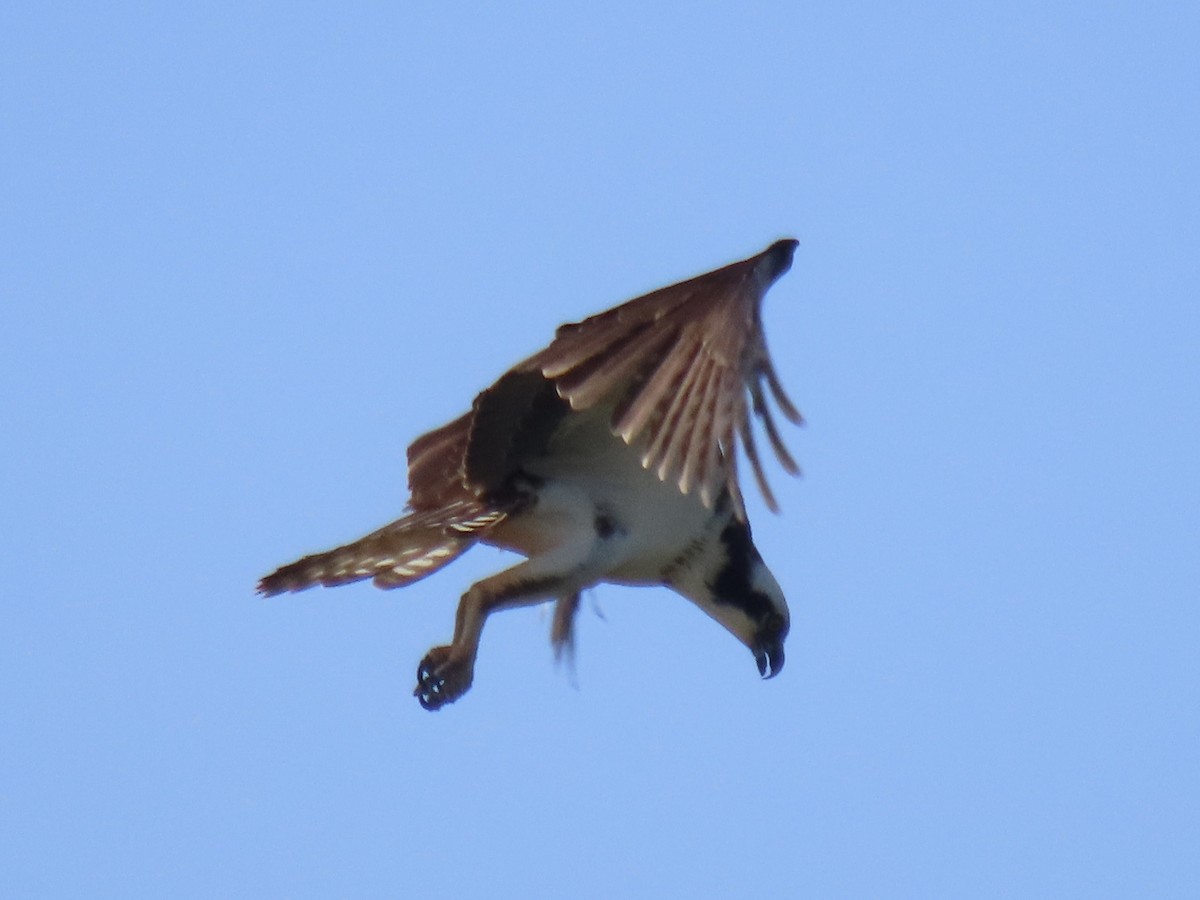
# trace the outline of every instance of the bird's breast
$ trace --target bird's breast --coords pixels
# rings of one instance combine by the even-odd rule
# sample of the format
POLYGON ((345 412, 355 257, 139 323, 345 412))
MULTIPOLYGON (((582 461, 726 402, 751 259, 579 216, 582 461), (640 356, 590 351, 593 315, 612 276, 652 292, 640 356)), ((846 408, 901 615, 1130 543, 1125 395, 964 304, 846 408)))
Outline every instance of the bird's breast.
POLYGON ((570 426, 557 436, 544 456, 529 461, 526 468, 533 477, 530 502, 520 513, 510 517, 489 535, 488 541, 530 556, 545 553, 564 542, 588 539, 605 549, 604 558, 610 561, 602 580, 632 584, 661 584, 667 571, 700 543, 715 538, 727 513, 718 514, 704 506, 697 495, 683 495, 675 485, 660 481, 654 472, 643 469, 638 452, 606 428, 595 427, 600 419, 575 413, 570 426))

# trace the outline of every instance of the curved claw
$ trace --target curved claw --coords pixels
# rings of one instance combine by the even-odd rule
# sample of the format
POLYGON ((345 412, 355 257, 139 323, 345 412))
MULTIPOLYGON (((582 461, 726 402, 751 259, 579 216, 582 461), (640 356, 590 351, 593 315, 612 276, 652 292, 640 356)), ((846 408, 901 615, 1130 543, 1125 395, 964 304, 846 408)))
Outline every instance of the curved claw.
POLYGON ((427 710, 437 710, 448 701, 443 697, 444 679, 439 679, 431 668, 423 661, 418 668, 417 675, 418 683, 413 692, 422 707, 427 710))
POLYGON ((427 710, 433 711, 460 698, 471 685, 473 675, 471 666, 453 658, 450 653, 451 647, 436 647, 429 652, 417 667, 417 685, 413 693, 422 707, 427 710))

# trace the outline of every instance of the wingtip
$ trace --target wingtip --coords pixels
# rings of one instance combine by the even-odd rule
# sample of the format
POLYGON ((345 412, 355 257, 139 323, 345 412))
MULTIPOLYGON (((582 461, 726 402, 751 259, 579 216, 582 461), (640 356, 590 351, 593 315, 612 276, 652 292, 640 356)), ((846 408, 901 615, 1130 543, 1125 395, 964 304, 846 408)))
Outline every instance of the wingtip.
POLYGON ((775 241, 759 257, 759 270, 765 277, 765 283, 769 285, 775 281, 788 271, 792 265, 794 253, 799 244, 797 240, 790 238, 775 241))

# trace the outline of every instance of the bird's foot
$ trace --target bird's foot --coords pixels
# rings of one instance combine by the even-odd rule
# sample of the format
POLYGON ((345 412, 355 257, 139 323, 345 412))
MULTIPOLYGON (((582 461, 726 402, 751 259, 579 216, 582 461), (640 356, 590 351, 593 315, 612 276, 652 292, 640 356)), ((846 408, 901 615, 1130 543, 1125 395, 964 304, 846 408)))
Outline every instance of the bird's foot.
POLYGON ((420 663, 417 673, 418 682, 414 694, 424 709, 435 710, 460 698, 470 688, 473 678, 473 665, 471 661, 454 655, 452 646, 439 646, 430 650, 420 663))

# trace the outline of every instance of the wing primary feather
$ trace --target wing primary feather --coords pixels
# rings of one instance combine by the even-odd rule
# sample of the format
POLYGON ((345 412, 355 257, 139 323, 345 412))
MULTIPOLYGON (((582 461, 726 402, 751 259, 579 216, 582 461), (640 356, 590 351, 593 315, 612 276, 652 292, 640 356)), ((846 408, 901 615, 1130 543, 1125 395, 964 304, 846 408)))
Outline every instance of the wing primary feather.
POLYGON ((766 378, 771 393, 784 415, 792 422, 797 425, 802 425, 804 420, 802 415, 787 395, 779 379, 769 356, 764 350, 764 360, 761 369, 766 378))
MULTIPOLYGON (((668 397, 664 399, 661 405, 663 411, 662 418, 653 425, 651 440, 642 456, 642 465, 646 468, 655 468, 660 480, 665 480, 669 472, 667 457, 682 416, 686 412, 689 389, 697 374, 697 366, 688 366, 668 397)), ((674 353, 682 359, 690 357, 691 343, 686 347, 680 345, 675 348, 674 353)))
POLYGON ((614 423, 614 430, 630 445, 660 410, 664 397, 669 397, 682 376, 682 371, 687 361, 685 355, 680 352, 677 344, 665 352, 661 363, 642 386, 635 386, 632 398, 628 400, 628 406, 614 423))
POLYGON ((588 356, 594 355, 593 347, 607 345, 627 327, 615 310, 611 310, 580 322, 561 326, 557 329, 554 341, 534 357, 546 377, 555 379, 573 368, 578 364, 581 353, 587 352, 588 356))
POLYGON ((737 469, 737 456, 736 441, 733 435, 734 426, 731 418, 729 425, 729 432, 727 444, 728 452, 727 460, 728 470, 728 476, 726 484, 729 493, 730 501, 737 519, 742 522, 747 522, 747 517, 743 497, 736 475, 737 469))
POLYGON ((689 432, 683 440, 683 458, 680 479, 681 490, 688 495, 694 485, 704 486, 709 452, 715 441, 712 427, 715 411, 715 390, 720 380, 720 373, 716 363, 711 357, 706 357, 703 363, 703 371, 697 382, 698 391, 695 399, 690 401, 693 411, 693 418, 689 432))
POLYGON ((753 405, 755 413, 762 422, 769 440, 776 455, 784 469, 793 476, 800 474, 800 469, 783 442, 773 419, 771 411, 763 394, 761 383, 756 381, 752 388, 753 405))
POLYGON ((760 490, 769 509, 776 514, 780 510, 767 481, 757 450, 749 417, 743 404, 739 424, 740 435, 746 456, 750 463, 760 490))
POLYGON ((660 480, 666 481, 669 477, 676 482, 682 493, 686 494, 687 490, 682 482, 679 455, 689 434, 695 409, 695 392, 703 367, 699 364, 692 364, 673 398, 667 416, 660 425, 650 452, 657 450, 656 457, 658 464, 657 473, 660 480))
POLYGON ((576 323, 569 323, 558 328, 553 343, 534 357, 548 378, 556 379, 574 367, 582 353, 592 354, 591 347, 609 342, 614 336, 643 325, 652 328, 692 299, 694 288, 681 284, 658 290, 576 323))
POLYGON ((730 466, 726 465, 730 446, 733 439, 731 411, 736 398, 737 384, 730 385, 732 376, 728 371, 719 370, 716 394, 713 404, 713 417, 710 433, 710 438, 706 451, 705 477, 702 482, 701 499, 707 507, 712 508, 724 484, 732 478, 730 466))
POLYGON ((571 361, 539 366, 543 376, 555 381, 564 392, 578 389, 595 377, 602 377, 605 368, 628 361, 628 348, 648 331, 647 325, 642 323, 618 333, 611 329, 602 334, 593 336, 586 346, 580 346, 571 361))
POLYGON ((664 343, 663 337, 648 326, 642 326, 630 332, 626 338, 607 345, 587 360, 565 372, 555 380, 560 394, 576 409, 587 408, 601 400, 631 375, 639 366, 644 366, 648 358, 653 358, 655 348, 664 343))

